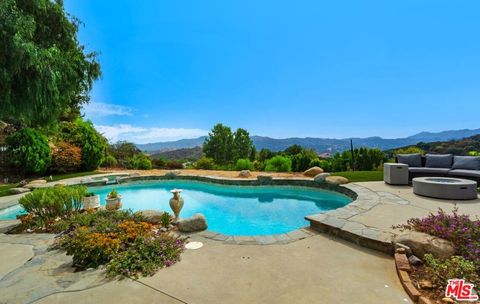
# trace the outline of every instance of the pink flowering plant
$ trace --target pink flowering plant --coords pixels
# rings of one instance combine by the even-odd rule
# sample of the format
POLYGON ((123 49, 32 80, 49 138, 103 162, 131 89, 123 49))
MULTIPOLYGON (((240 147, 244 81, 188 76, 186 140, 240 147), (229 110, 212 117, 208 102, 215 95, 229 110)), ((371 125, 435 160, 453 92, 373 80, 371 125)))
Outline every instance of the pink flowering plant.
POLYGON ((455 207, 450 215, 441 209, 435 214, 431 213, 427 216, 423 218, 412 218, 407 221, 407 224, 399 225, 395 227, 405 230, 411 230, 424 233, 451 241, 454 245, 458 255, 460 255, 467 260, 474 262, 477 268, 477 272, 480 272, 480 219, 473 220, 467 215, 458 213, 458 208, 455 207))

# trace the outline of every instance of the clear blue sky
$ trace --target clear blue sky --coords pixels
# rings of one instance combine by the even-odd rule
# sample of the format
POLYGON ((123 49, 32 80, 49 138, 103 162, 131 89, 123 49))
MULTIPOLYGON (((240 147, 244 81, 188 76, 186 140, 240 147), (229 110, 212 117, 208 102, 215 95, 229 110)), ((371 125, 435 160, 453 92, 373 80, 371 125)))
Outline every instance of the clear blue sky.
POLYGON ((86 116, 113 140, 128 139, 137 142, 163 141, 200 135, 218 122, 247 129, 252 134, 276 137, 349 137, 377 135, 390 138, 407 136, 418 132, 480 127, 480 32, 480 1, 423 0, 381 1, 209 1, 160 1, 156 0, 126 1, 65 0, 66 10, 86 23, 80 30, 80 40, 91 50, 99 51, 103 72, 102 80, 97 81, 92 92, 92 104, 85 109, 86 116))

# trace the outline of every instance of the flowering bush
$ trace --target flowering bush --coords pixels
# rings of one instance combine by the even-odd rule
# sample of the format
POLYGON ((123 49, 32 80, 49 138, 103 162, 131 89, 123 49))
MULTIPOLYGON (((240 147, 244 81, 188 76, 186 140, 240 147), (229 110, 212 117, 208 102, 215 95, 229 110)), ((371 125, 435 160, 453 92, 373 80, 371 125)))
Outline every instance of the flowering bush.
MULTIPOLYGON (((185 240, 160 231, 155 225, 141 221, 141 217, 128 211, 101 211, 93 213, 89 212, 71 216, 67 231, 56 240, 54 248, 66 250, 67 255, 72 255, 74 264, 79 267, 86 268, 106 265, 107 277, 113 277, 119 275, 130 277, 153 275, 158 269, 172 265, 180 259, 180 255, 183 251, 185 240)), ((63 227, 67 226, 64 222, 63 227)))
POLYGON ((118 275, 122 275, 128 277, 137 277, 140 273, 144 276, 153 275, 158 269, 171 266, 176 262, 180 260, 180 255, 184 248, 184 240, 173 237, 164 233, 155 233, 153 238, 136 238, 129 243, 129 247, 115 256, 107 265, 107 276, 114 277, 118 275))
POLYGON ((430 213, 426 218, 413 218, 408 220, 406 224, 397 226, 397 228, 412 230, 425 233, 451 241, 454 245, 457 252, 466 259, 474 262, 478 270, 480 270, 480 220, 471 220, 468 215, 462 215, 458 214, 458 209, 454 208, 451 215, 440 209, 436 214, 430 213))
POLYGON ((78 170, 81 165, 81 148, 66 142, 59 142, 52 151, 52 165, 51 170, 61 173, 73 172, 78 170))

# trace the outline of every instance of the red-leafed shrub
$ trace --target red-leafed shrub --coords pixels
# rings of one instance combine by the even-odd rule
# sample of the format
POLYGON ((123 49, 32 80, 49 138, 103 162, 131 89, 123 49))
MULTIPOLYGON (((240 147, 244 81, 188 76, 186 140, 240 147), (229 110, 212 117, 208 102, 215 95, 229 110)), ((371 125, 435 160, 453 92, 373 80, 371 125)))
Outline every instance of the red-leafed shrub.
POLYGON ((81 163, 81 148, 66 142, 61 142, 53 148, 52 155, 52 171, 62 173, 73 172, 79 170, 81 163))

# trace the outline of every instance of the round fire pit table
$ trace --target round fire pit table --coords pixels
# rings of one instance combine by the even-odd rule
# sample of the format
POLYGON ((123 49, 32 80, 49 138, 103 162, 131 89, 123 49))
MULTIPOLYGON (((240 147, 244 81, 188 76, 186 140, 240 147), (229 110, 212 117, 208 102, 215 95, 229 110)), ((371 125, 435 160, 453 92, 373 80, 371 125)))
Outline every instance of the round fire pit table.
POLYGON ((463 200, 468 200, 477 199, 477 182, 464 179, 438 177, 420 177, 412 179, 413 187, 413 192, 416 194, 429 197, 444 199, 463 200))

